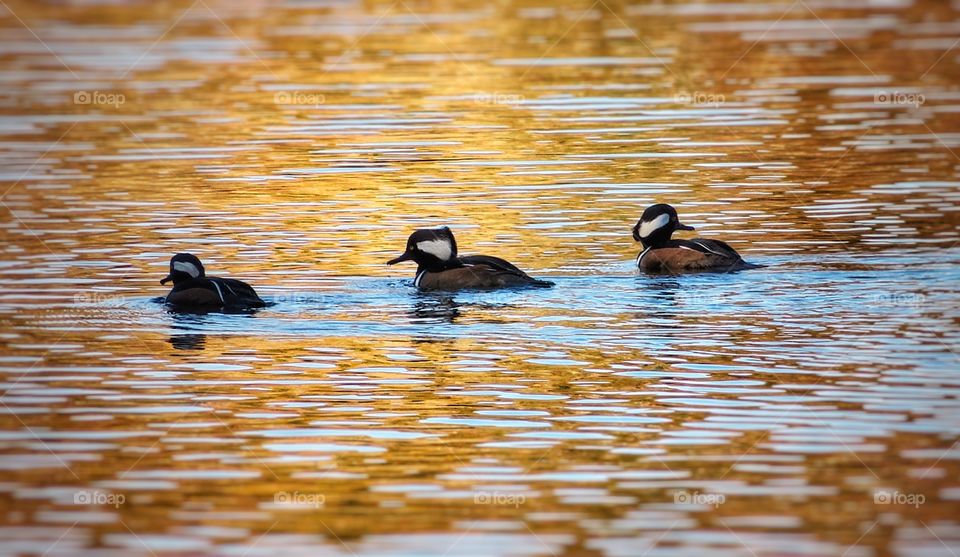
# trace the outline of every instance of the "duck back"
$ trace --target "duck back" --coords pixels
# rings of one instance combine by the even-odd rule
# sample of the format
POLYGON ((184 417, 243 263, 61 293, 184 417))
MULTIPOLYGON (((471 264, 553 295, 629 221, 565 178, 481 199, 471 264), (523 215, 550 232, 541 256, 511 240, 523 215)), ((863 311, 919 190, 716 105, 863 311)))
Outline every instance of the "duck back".
POLYGON ((203 307, 258 308, 266 306, 264 302, 250 285, 239 280, 214 277, 203 277, 178 284, 171 290, 166 299, 167 303, 178 306, 203 307))
POLYGON ((467 288, 536 287, 551 287, 553 283, 533 278, 508 261, 497 257, 482 255, 460 257, 458 261, 461 265, 438 272, 420 272, 416 280, 416 286, 423 290, 451 290, 467 288))

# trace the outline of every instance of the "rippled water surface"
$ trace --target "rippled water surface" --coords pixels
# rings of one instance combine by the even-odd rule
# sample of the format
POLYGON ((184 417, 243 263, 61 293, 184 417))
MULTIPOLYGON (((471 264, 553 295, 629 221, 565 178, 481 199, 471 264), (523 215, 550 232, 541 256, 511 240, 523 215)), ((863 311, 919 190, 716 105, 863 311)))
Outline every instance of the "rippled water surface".
POLYGON ((960 2, 879 0, 704 4, 612 1, 512 2, 197 2, 101 4, 0 1, 0 555, 401 556, 956 555, 960 550, 960 175, 960 2), (500 255, 557 285, 547 290, 420 294, 412 288, 412 267, 385 267, 415 227, 453 226, 462 252, 500 255), (630 228, 647 204, 670 201, 701 235, 725 239, 763 269, 732 274, 637 277, 630 228), (211 273, 249 280, 272 305, 254 313, 174 314, 160 303, 169 257, 180 250, 199 254, 211 273))

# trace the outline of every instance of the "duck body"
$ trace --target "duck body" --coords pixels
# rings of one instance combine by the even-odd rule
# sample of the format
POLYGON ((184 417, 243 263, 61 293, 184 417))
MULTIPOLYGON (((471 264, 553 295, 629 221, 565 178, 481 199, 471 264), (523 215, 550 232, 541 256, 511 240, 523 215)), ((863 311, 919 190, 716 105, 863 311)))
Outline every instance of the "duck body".
POLYGON ((168 304, 179 306, 202 307, 255 308, 264 307, 265 303, 250 285, 239 280, 215 277, 201 277, 176 284, 165 299, 168 304))
POLYGON ((553 283, 533 278, 519 268, 505 260, 498 257, 482 255, 458 256, 456 242, 449 228, 444 227, 433 229, 424 229, 415 231, 408 240, 406 251, 400 256, 387 263, 391 265, 404 261, 415 261, 418 265, 413 285, 421 290, 441 290, 484 289, 530 287, 551 287, 553 283))
POLYGON ((636 260, 639 271, 654 274, 677 274, 688 272, 708 271, 715 272, 729 272, 761 267, 747 262, 728 244, 719 240, 700 238, 689 240, 671 239, 673 232, 677 230, 691 230, 695 228, 680 223, 676 210, 668 204, 658 204, 647 208, 633 230, 634 239, 642 243, 643 248, 636 260))
POLYGON ((172 281, 174 285, 166 298, 166 303, 181 308, 208 308, 243 309, 265 307, 265 303, 250 285, 240 280, 206 276, 204 267, 198 258, 188 253, 174 255, 170 263, 170 274, 161 281, 161 285, 172 281))
POLYGON ((424 267, 419 267, 413 285, 422 290, 490 289, 495 288, 528 287, 551 287, 553 283, 533 278, 512 264, 500 258, 481 255, 459 257, 445 268, 432 271, 424 267))
POLYGON ((704 271, 727 272, 755 268, 759 266, 745 262, 739 254, 724 241, 697 238, 692 240, 671 240, 657 247, 647 247, 637 256, 637 267, 644 272, 654 274, 675 274, 683 272, 704 271))

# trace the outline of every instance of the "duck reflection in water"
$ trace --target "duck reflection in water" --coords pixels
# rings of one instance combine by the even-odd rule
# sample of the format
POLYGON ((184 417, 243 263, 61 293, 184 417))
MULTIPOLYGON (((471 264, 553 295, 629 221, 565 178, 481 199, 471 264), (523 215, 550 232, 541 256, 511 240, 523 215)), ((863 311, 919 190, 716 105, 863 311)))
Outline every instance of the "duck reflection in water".
POLYGON ((686 295, 686 290, 682 289, 679 281, 674 279, 664 277, 651 280, 642 281, 644 288, 648 289, 656 302, 648 307, 643 317, 654 317, 664 319, 676 320, 682 312, 678 311, 686 295))
MULTIPOLYGON (((465 302, 457 301, 451 293, 418 291, 414 296, 414 305, 408 313, 414 322, 453 323, 462 316, 466 310, 489 310, 498 312, 515 307, 514 305, 505 303, 475 302, 465 302)), ((478 312, 470 317, 486 322, 491 322, 491 317, 478 312)), ((494 322, 500 322, 499 318, 493 317, 494 322)))
POLYGON ((687 322, 692 318, 702 321, 703 317, 728 311, 741 302, 734 298, 741 290, 735 285, 701 281, 701 282, 680 281, 665 277, 660 279, 643 283, 653 301, 650 305, 656 310, 645 314, 649 316, 672 320, 677 323, 687 322))
POLYGON ((174 334, 169 337, 168 341, 176 350, 186 350, 201 351, 205 349, 206 337, 208 336, 204 334, 174 334))
POLYGON ((409 313, 410 317, 416 322, 424 321, 453 323, 460 315, 460 308, 462 305, 455 300, 452 295, 446 293, 418 291, 415 295, 415 301, 413 306, 409 313))
POLYGON ((175 331, 169 336, 168 341, 172 347, 178 350, 205 350, 206 335, 195 331, 203 326, 208 320, 203 316, 209 312, 189 311, 185 311, 169 308, 168 313, 173 319, 172 329, 175 331))
POLYGON ((207 335, 197 331, 206 329, 218 315, 242 314, 252 317, 257 313, 256 309, 234 310, 219 308, 180 308, 168 306, 167 313, 173 320, 172 327, 173 331, 169 336, 168 341, 172 347, 178 350, 204 350, 207 335))

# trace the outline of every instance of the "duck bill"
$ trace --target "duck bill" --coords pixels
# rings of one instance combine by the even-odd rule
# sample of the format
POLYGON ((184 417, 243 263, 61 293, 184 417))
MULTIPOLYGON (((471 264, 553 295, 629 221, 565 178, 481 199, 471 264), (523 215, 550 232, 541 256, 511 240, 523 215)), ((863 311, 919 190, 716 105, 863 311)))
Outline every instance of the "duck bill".
POLYGON ((641 240, 639 233, 639 229, 640 223, 638 222, 632 229, 632 235, 634 239, 636 242, 640 242, 641 240))
POLYGON ((160 284, 163 285, 164 285, 168 282, 169 282, 173 281, 173 277, 169 275, 168 276, 160 280, 160 284))
POLYGON ((677 230, 692 231, 696 229, 693 226, 685 225, 678 222, 676 228, 677 230))
POLYGON ((403 254, 396 258, 392 259, 385 264, 389 265, 393 265, 401 262, 408 261, 413 259, 412 253, 408 251, 403 253, 403 254))

